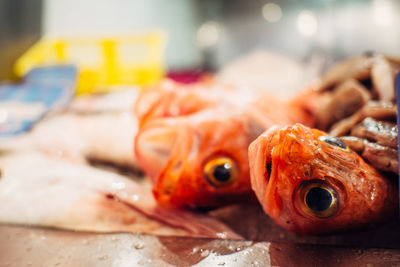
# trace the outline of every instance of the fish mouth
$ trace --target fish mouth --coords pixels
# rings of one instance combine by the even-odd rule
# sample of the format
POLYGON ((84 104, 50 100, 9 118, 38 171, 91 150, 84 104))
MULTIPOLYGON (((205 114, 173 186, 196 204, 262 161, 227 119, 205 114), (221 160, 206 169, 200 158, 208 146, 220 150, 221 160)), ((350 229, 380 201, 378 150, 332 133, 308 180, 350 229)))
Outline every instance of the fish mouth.
POLYGON ((267 185, 270 180, 271 174, 273 169, 272 156, 272 152, 277 144, 276 144, 275 140, 278 135, 278 133, 277 129, 272 129, 272 131, 268 131, 267 136, 268 142, 264 145, 263 149, 264 157, 264 178, 267 185))
POLYGON ((261 135, 249 145, 249 153, 250 175, 252 188, 260 202, 264 202, 264 197, 267 191, 269 184, 273 168, 272 157, 272 152, 277 142, 276 141, 278 134, 279 130, 279 126, 273 126, 268 130, 261 135))
MULTIPOLYGON (((266 183, 268 184, 268 182, 269 182, 272 170, 272 162, 270 158, 269 160, 267 159, 265 172, 264 175, 266 183)), ((268 153, 267 151, 266 153, 268 153)))

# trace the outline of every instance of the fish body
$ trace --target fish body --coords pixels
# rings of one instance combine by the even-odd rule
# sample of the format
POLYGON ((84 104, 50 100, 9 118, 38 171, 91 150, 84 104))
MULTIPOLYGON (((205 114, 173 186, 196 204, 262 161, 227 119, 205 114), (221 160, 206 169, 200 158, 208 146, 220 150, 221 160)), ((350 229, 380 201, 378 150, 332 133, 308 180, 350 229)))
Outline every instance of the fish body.
POLYGON ((214 208, 253 197, 250 183, 247 149, 250 143, 266 129, 275 124, 283 125, 297 122, 311 124, 310 115, 303 111, 298 103, 287 103, 276 98, 267 93, 244 88, 240 88, 216 82, 188 87, 183 87, 169 82, 155 89, 150 89, 143 92, 135 109, 139 119, 139 130, 135 140, 135 152, 139 165, 151 180, 153 184, 153 191, 157 201, 163 205, 170 205, 179 207, 202 208, 214 208))
POLYGON ((133 169, 138 168, 135 156, 132 150, 134 137, 137 131, 137 122, 130 112, 120 111, 116 112, 109 112, 89 114, 85 115, 72 112, 68 112, 57 114, 47 117, 37 124, 26 134, 0 139, 0 150, 19 151, 35 150, 45 152, 59 158, 65 158, 79 162, 84 162, 89 159, 99 161, 112 163, 119 166, 124 166, 133 169))
POLYGON ((396 186, 363 160, 358 154, 348 148, 346 144, 339 138, 330 136, 319 130, 311 129, 300 124, 281 128, 277 127, 272 127, 256 139, 249 147, 249 156, 252 187, 265 212, 278 224, 285 229, 301 234, 314 234, 347 229, 391 218, 396 215, 398 203, 396 186))
POLYGON ((37 151, 19 151, 2 154, 0 158, 0 200, 4 205, 0 205, 0 223, 7 223, 50 227, 81 231, 110 232, 130 232, 177 236, 192 236, 214 238, 225 238, 240 239, 241 237, 217 220, 207 216, 186 211, 160 208, 155 201, 148 184, 136 182, 128 177, 123 175, 95 168, 91 166, 56 158, 37 151))
POLYGON ((14 136, 0 138, 0 150, 19 151, 25 151, 30 150, 43 151, 56 157, 63 158, 77 162, 84 162, 87 160, 111 163, 118 166, 122 166, 137 170, 138 168, 136 159, 132 149, 134 138, 137 132, 137 119, 132 113, 133 105, 138 96, 139 91, 136 87, 131 89, 119 90, 111 93, 77 97, 65 110, 59 111, 55 110, 48 114, 44 119, 39 122, 27 133, 14 136))

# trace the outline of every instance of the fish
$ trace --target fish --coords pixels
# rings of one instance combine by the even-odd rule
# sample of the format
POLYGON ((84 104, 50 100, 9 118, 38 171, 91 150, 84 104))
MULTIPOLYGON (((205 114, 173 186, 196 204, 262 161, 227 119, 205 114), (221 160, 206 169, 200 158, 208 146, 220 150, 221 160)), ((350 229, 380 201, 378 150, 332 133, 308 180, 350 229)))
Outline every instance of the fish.
POLYGON ((66 108, 69 112, 73 112, 82 114, 101 113, 121 112, 123 111, 127 112, 131 111, 133 106, 137 99, 141 88, 135 87, 118 85, 120 86, 113 86, 111 91, 106 93, 88 94, 80 95, 75 98, 66 108))
POLYGON ((279 225, 285 229, 302 235, 309 234, 317 234, 352 229, 387 220, 396 216, 398 207, 398 190, 393 181, 382 176, 378 171, 368 164, 355 152, 350 149, 340 138, 329 135, 325 132, 297 123, 286 127, 273 126, 249 145, 249 157, 251 184, 254 191, 265 212, 279 225))
POLYGON ((349 136, 342 137, 346 144, 359 154, 369 163, 377 169, 382 171, 394 173, 398 175, 399 171, 398 160, 398 128, 396 123, 384 121, 378 121, 370 117, 366 117, 361 123, 356 125, 352 130, 349 136))
POLYGON ((96 168, 88 165, 57 158, 43 152, 31 150, 27 151, 2 152, 0 159, 0 202, 0 223, 48 227, 78 231, 103 232, 126 232, 143 233, 172 236, 186 236, 231 239, 242 239, 242 237, 218 220, 205 215, 182 210, 161 208, 156 202, 152 194, 150 185, 145 181, 135 181, 127 176, 96 168))
POLYGON ((57 109, 53 110, 27 132, 23 134, 12 136, 0 137, 0 150, 36 150, 43 151, 56 157, 83 163, 89 161, 98 161, 124 167, 135 171, 140 170, 133 152, 134 138, 137 132, 137 119, 133 114, 132 110, 139 94, 139 89, 122 87, 106 94, 84 95, 78 97, 61 110, 57 109))
POLYGON ((134 138, 137 131, 137 123, 136 119, 131 112, 121 111, 105 112, 86 114, 71 112, 62 112, 49 115, 37 124, 27 133, 15 136, 0 138, 0 150, 17 151, 26 151, 33 150, 45 152, 56 157, 83 163, 90 161, 108 162, 118 166, 123 166, 133 170, 138 170, 137 161, 133 152, 134 138))
POLYGON ((253 140, 266 129, 275 124, 283 125, 298 122, 302 122, 308 125, 312 124, 312 117, 301 105, 302 101, 284 102, 265 92, 234 86, 216 81, 190 86, 177 85, 170 81, 156 88, 143 91, 135 108, 139 124, 138 132, 135 138, 135 154, 139 165, 152 182, 154 196, 160 205, 192 209, 209 210, 236 202, 251 201, 254 197, 250 183, 247 148, 253 140))

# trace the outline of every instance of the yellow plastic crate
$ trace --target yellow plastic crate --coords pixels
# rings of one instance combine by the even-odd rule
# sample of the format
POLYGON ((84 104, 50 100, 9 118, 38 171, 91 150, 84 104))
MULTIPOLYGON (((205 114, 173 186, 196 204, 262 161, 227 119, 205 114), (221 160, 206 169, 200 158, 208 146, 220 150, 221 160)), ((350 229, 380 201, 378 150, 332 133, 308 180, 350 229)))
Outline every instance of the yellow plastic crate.
POLYGON ((15 68, 16 74, 21 77, 34 67, 41 65, 68 64, 73 64, 77 66, 79 71, 77 90, 77 94, 108 91, 111 85, 146 85, 158 81, 164 74, 164 65, 163 58, 165 47, 165 35, 161 32, 154 32, 145 34, 114 38, 76 38, 54 39, 42 39, 32 47, 16 61, 15 68))

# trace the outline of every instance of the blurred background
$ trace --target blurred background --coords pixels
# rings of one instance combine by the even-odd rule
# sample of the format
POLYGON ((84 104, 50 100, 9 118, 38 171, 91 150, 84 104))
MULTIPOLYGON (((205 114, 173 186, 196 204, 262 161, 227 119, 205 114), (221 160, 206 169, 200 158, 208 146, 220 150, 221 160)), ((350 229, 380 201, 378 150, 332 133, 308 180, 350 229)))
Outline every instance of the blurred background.
POLYGON ((180 71, 217 70, 236 57, 258 49, 266 49, 282 53, 298 60, 306 61, 316 54, 323 55, 326 65, 349 56, 369 51, 378 51, 394 56, 400 56, 400 1, 396 0, 279 0, 274 1, 264 0, 245 1, 241 0, 107 0, 0 0, 0 80, 13 79, 13 64, 28 48, 42 37, 53 37, 79 36, 90 37, 123 35, 154 30, 162 30, 166 33, 167 41, 163 62, 169 72, 180 71))

